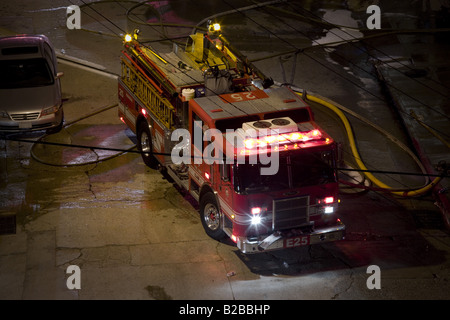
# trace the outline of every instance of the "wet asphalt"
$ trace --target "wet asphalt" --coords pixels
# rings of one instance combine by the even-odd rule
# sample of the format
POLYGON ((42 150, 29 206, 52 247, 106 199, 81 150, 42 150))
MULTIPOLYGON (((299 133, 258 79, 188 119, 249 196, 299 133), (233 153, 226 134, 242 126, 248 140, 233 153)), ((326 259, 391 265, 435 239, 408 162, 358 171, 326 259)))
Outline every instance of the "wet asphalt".
MULTIPOLYGON (((231 243, 213 241, 203 231, 194 202, 159 171, 146 167, 136 153, 62 147, 35 143, 0 140, 0 215, 14 218, 3 224, 16 230, 0 236, 0 299, 175 299, 263 300, 340 299, 449 299, 449 253, 450 239, 442 214, 432 194, 416 199, 398 199, 379 192, 342 189, 340 213, 348 231, 346 240, 336 243, 250 256, 240 254, 231 243), (68 289, 66 268, 70 265, 79 266, 81 271, 81 289, 68 289), (381 267, 381 290, 369 290, 367 267, 374 264, 381 267)), ((412 148, 411 136, 420 129, 405 123, 382 84, 373 62, 374 53, 359 43, 330 48, 327 52, 316 46, 299 53, 294 50, 315 44, 305 35, 319 39, 326 37, 327 32, 283 11, 275 16, 265 8, 223 17, 230 39, 264 71, 277 81, 326 96, 357 113, 358 117, 348 115, 356 136, 359 150, 368 167, 388 171, 420 172, 416 163, 391 140, 361 119, 367 119, 388 130, 390 134, 412 148)), ((132 150, 136 138, 118 118, 114 105, 117 101, 117 82, 113 75, 119 72, 120 38, 111 35, 136 26, 124 16, 124 3, 95 6, 117 26, 89 8, 84 9, 82 24, 88 30, 101 30, 102 34, 80 30, 68 30, 65 26, 65 1, 52 2, 40 1, 31 2, 1 3, 0 32, 43 33, 48 35, 61 55, 60 68, 65 74, 62 80, 66 123, 74 122, 57 134, 45 135, 41 132, 19 135, 20 139, 132 150), (105 70, 109 73, 93 72, 90 66, 105 70), (78 119, 104 109, 95 115, 78 119)), ((179 23, 195 24, 206 16, 229 10, 236 4, 212 1, 201 10, 189 11, 163 0, 158 8, 160 14, 179 23)), ((318 123, 346 148, 342 156, 351 163, 346 134, 337 116, 322 106, 311 103, 318 123)), ((329 18, 345 24, 364 20, 363 6, 357 1, 349 1, 345 7, 323 3, 329 18)), ((382 180, 396 187, 420 187, 426 182, 422 176, 382 175, 382 180)), ((140 34, 153 40, 189 33, 185 28, 144 27, 140 34)), ((408 57, 398 44, 411 48, 403 38, 390 39, 390 43, 371 42, 394 56, 408 57)), ((433 139, 433 151, 424 152, 431 166, 446 156, 440 156, 441 146, 433 139)), ((132 12, 135 18, 148 13, 148 8, 141 7, 132 12)), ((159 50, 170 50, 170 44, 151 42, 159 50)), ((444 121, 433 123, 441 131, 449 133, 444 121)), ((316 12, 317 4, 306 1, 304 7, 316 12)), ((432 138, 419 131, 427 147, 432 138)), ((436 57, 446 47, 435 46, 436 57)), ((385 7, 390 12, 401 14, 400 9, 385 7)), ((436 62, 434 68, 443 71, 446 67, 436 62)), ((444 104, 441 111, 448 115, 448 105, 444 104)), ((401 78, 392 80, 399 86, 401 78)), ((413 88, 407 82, 403 88, 413 88)))

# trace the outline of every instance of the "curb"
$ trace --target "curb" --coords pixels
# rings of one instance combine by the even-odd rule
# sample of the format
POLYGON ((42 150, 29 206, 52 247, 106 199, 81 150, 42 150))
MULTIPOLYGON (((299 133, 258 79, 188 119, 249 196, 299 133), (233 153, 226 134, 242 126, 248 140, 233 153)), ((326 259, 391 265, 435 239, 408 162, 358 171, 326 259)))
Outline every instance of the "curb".
MULTIPOLYGON (((401 97, 396 94, 395 91, 391 90, 389 85, 390 81, 385 76, 376 63, 374 66, 379 80, 385 88, 388 95, 392 102, 392 105, 403 112, 398 112, 399 117, 403 123, 403 126, 418 156, 429 174, 437 174, 428 156, 424 152, 419 140, 409 126, 402 113, 408 114, 408 110, 406 110, 401 102, 402 101, 401 97)), ((450 231, 450 201, 447 192, 447 187, 443 186, 440 181, 432 190, 432 195, 436 202, 434 204, 439 208, 446 228, 450 231)))

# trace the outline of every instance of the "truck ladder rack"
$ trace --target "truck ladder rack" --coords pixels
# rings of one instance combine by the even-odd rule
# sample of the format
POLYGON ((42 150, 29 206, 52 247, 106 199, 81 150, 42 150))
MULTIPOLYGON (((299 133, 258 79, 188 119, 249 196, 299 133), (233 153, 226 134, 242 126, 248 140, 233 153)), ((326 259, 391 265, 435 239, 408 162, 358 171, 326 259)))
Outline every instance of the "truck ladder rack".
POLYGON ((131 63, 130 63, 123 58, 121 60, 121 80, 142 102, 149 111, 167 128, 172 130, 175 129, 174 124, 175 109, 167 99, 161 96, 153 86, 149 84, 149 81, 142 76, 131 63))

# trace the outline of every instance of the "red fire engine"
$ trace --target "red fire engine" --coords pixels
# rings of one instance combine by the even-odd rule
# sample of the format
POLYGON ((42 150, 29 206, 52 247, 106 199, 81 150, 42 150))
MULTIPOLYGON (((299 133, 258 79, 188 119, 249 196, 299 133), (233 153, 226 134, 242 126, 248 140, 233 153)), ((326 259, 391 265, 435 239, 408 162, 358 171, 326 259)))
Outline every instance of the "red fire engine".
POLYGON ((191 34, 184 48, 176 45, 171 53, 159 54, 138 42, 136 35, 126 35, 121 60, 122 70, 118 85, 119 105, 119 117, 136 134, 143 161, 150 166, 161 165, 178 185, 187 190, 199 203, 201 221, 207 234, 216 240, 229 236, 244 254, 313 244, 344 239, 345 225, 337 218, 338 190, 336 167, 336 142, 315 123, 310 107, 295 93, 286 87, 274 87, 271 79, 266 77, 223 37, 218 24, 208 24, 208 32, 191 34))

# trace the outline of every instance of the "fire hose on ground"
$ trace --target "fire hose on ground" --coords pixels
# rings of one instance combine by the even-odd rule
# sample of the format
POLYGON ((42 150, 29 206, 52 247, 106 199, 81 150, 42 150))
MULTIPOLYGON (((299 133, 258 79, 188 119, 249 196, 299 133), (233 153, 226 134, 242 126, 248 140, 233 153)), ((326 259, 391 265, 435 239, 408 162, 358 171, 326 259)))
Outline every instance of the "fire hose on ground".
MULTIPOLYGON (((301 89, 292 88, 297 94, 302 95, 304 99, 312 101, 333 111, 341 120, 345 128, 348 138, 351 151, 354 159, 359 168, 369 180, 381 190, 386 191, 396 196, 405 197, 418 196, 423 195, 428 192, 441 181, 442 177, 436 177, 430 182, 421 187, 412 189, 401 190, 392 188, 374 176, 366 166, 362 160, 356 145, 355 137, 349 121, 342 110, 344 110, 366 123, 370 125, 385 135, 392 141, 398 145, 410 155, 417 163, 425 175, 427 174, 423 166, 420 161, 410 149, 397 139, 380 127, 372 123, 368 120, 357 114, 337 103, 319 95, 311 92, 306 93, 306 91, 301 89)), ((361 188, 365 188, 362 185, 361 188)))

